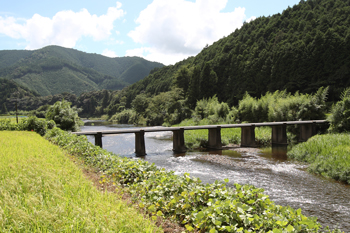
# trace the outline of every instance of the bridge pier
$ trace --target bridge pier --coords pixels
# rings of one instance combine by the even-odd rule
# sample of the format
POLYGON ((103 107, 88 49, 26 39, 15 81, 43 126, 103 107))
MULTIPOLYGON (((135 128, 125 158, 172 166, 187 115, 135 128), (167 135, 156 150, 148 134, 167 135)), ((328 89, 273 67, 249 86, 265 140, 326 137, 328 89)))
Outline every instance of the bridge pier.
POLYGON ((173 151, 178 153, 182 153, 186 152, 187 148, 185 147, 184 136, 184 128, 180 128, 180 130, 176 130, 172 131, 173 133, 173 151))
POLYGON ((300 131, 299 142, 305 142, 310 138, 315 135, 316 135, 316 123, 315 122, 308 124, 304 124, 300 125, 300 131))
POLYGON ((135 132, 135 152, 137 156, 145 156, 146 154, 145 143, 144 134, 144 130, 140 130, 139 132, 135 132))
POLYGON ((255 126, 253 123, 251 126, 247 126, 241 127, 241 147, 256 147, 255 136, 255 126))
POLYGON ((98 133, 94 135, 95 139, 95 146, 98 146, 102 148, 102 132, 96 132, 98 133))
POLYGON ((272 126, 272 146, 283 145, 287 145, 287 133, 286 128, 287 124, 285 123, 282 125, 280 125, 272 126))
POLYGON ((222 149, 221 134, 221 126, 217 126, 216 128, 209 128, 208 131, 208 148, 220 150, 222 149))

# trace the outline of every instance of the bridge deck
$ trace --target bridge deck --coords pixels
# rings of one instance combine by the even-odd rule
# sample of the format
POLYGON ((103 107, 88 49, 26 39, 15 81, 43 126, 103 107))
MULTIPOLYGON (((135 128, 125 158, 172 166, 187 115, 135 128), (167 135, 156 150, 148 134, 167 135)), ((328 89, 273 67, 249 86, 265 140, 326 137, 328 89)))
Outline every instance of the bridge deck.
POLYGON ((254 127, 271 126, 276 126, 289 125, 308 124, 317 123, 317 124, 321 123, 325 123, 328 121, 326 120, 314 120, 312 121, 294 121, 274 122, 252 123, 235 124, 213 125, 190 126, 178 127, 155 127, 131 129, 113 130, 95 131, 73 132, 73 134, 82 135, 95 135, 98 133, 102 133, 103 135, 110 134, 118 134, 133 133, 137 133, 141 131, 148 132, 174 131, 177 131, 181 129, 186 130, 212 129, 219 128, 217 127, 226 128, 234 128, 249 127, 256 126, 254 127))
POLYGON ((208 129, 208 147, 214 149, 222 149, 221 136, 221 129, 228 128, 241 128, 241 146, 252 147, 256 147, 255 136, 255 127, 269 126, 272 127, 272 145, 274 146, 280 145, 284 146, 287 145, 287 140, 286 125, 300 125, 300 132, 299 141, 304 141, 316 134, 316 124, 326 123, 326 120, 314 120, 310 121, 293 121, 275 122, 253 123, 236 124, 214 125, 193 126, 175 127, 153 127, 139 128, 115 130, 96 131, 74 132, 74 134, 81 135, 93 135, 95 138, 95 145, 102 147, 102 138, 105 134, 110 136, 118 134, 135 133, 135 153, 140 156, 146 155, 144 135, 145 133, 150 132, 173 131, 173 150, 176 152, 185 152, 186 150, 184 139, 184 130, 193 130, 208 129))

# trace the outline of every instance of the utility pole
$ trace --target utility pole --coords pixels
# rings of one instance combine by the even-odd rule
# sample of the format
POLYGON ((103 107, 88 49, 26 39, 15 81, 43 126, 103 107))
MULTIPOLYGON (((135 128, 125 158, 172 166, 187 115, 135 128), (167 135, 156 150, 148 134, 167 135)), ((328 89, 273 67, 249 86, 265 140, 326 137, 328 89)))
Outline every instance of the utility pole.
POLYGON ((16 98, 16 105, 15 103, 16 109, 16 121, 18 125, 18 111, 17 106, 18 98, 16 98))

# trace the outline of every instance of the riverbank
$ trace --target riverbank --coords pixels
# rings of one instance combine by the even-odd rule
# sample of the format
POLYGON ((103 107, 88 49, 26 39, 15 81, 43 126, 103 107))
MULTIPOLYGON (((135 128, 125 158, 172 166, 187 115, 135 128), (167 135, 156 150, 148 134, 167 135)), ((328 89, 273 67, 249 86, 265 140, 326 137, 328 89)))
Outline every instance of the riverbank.
POLYGON ((313 173, 319 174, 323 176, 331 178, 345 183, 350 184, 350 134, 347 133, 337 134, 317 135, 311 138, 306 142, 297 145, 290 150, 287 155, 290 158, 310 164, 308 170, 313 173))
POLYGON ((44 232, 48 231, 59 232, 92 232, 99 231, 104 232, 117 230, 123 232, 163 232, 148 219, 120 199, 120 195, 109 192, 101 192, 92 185, 91 181, 87 180, 80 168, 76 166, 62 150, 50 143, 34 132, 8 131, 0 131, 0 228, 5 232, 19 232, 23 231, 34 232, 44 232))
POLYGON ((293 210, 292 208, 275 205, 261 190, 249 185, 241 185, 235 184, 235 189, 227 187, 225 183, 217 182, 210 184, 204 184, 197 178, 191 177, 187 174, 179 176, 159 168, 141 159, 131 159, 119 157, 97 147, 92 146, 84 137, 80 137, 58 130, 52 130, 46 137, 51 141, 66 149, 69 153, 82 158, 86 163, 96 167, 104 172, 105 176, 115 182, 126 186, 133 197, 140 201, 140 206, 154 216, 162 216, 173 219, 186 226, 190 232, 196 229, 205 231, 214 230, 221 232, 230 229, 235 231, 253 229, 265 232, 272 230, 280 233, 282 229, 300 232, 307 229, 311 232, 319 232, 320 226, 313 217, 308 218, 302 215, 300 210, 293 210), (220 210, 222 215, 212 218, 220 210), (265 220, 266 215, 271 216, 265 220))

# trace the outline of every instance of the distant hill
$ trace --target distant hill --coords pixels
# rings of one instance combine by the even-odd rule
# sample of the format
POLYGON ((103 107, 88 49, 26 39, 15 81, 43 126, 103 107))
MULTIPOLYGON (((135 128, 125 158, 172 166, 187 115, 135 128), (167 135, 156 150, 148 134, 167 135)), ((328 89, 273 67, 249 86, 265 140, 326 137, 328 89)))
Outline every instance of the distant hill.
MULTIPOLYGON (((10 104, 15 105, 16 99, 27 99, 34 98, 39 96, 39 94, 35 92, 30 90, 27 88, 22 86, 11 80, 0 78, 0 114, 5 114, 3 107, 6 102, 8 107, 10 104)), ((7 109, 10 111, 10 110, 14 110, 14 106, 11 109, 7 109)))
POLYGON ((224 101, 232 105, 236 105, 246 92, 255 97, 259 97, 269 91, 281 90, 285 89, 289 92, 315 93, 322 86, 330 86, 329 100, 336 100, 343 89, 350 86, 350 0, 301 0, 300 3, 286 9, 282 13, 267 17, 260 17, 248 23, 244 23, 242 27, 226 37, 203 49, 197 56, 189 58, 174 65, 161 68, 154 72, 144 79, 128 87, 124 93, 128 101, 127 106, 130 106, 131 101, 140 93, 155 95, 161 92, 165 92, 176 86, 184 89, 185 96, 193 107, 197 99, 207 98, 216 94, 220 101, 224 101))
POLYGON ((139 57, 130 57, 110 58, 96 54, 91 54, 72 49, 65 48, 57 46, 49 46, 41 49, 32 51, 22 50, 6 50, 0 51, 0 77, 15 81, 15 82, 32 90, 44 96, 58 94, 65 92, 72 93, 78 95, 84 92, 106 89, 115 90, 121 89, 142 79, 152 70, 164 66, 156 62, 151 62, 139 57))

